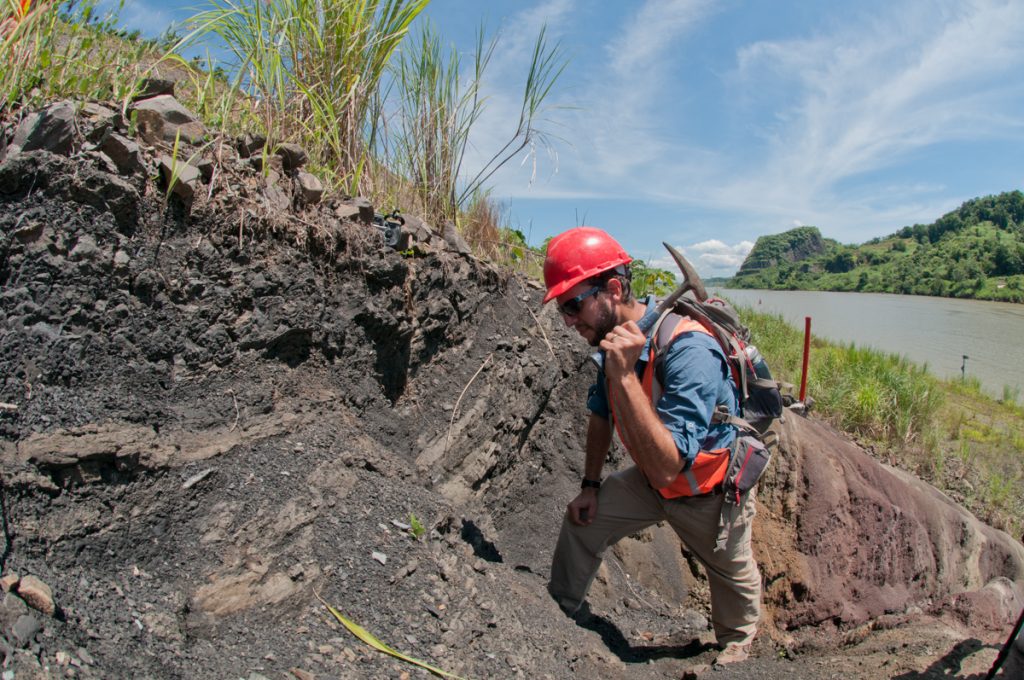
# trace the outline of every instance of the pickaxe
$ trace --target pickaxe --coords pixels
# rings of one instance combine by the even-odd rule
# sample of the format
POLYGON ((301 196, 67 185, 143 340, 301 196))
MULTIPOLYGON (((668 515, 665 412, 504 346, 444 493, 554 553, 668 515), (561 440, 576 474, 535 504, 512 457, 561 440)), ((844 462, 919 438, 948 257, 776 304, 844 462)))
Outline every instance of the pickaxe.
MULTIPOLYGON (((683 276, 683 283, 663 300, 656 308, 654 314, 646 314, 637 324, 641 332, 646 334, 657 321, 665 311, 672 309, 678 299, 691 290, 697 300, 702 302, 707 299, 707 293, 702 281, 694 268, 676 249, 663 241, 663 244, 675 261, 683 276)), ((604 359, 604 350, 599 350, 591 355, 591 360, 599 369, 603 369, 604 359)))

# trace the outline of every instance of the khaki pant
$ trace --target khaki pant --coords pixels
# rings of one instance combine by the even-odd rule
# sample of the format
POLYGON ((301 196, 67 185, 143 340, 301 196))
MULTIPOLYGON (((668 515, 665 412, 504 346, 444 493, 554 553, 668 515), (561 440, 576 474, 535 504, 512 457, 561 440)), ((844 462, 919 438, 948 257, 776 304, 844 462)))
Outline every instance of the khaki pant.
POLYGON ((760 614, 761 578, 750 546, 752 521, 756 512, 753 492, 747 494, 729 530, 724 550, 715 550, 724 498, 723 494, 667 500, 651 487, 635 466, 608 476, 599 491, 596 517, 589 526, 577 526, 564 518, 553 559, 549 591, 563 609, 573 615, 581 606, 600 565, 604 551, 622 538, 661 521, 667 521, 686 546, 704 565, 709 580, 713 625, 719 644, 750 642, 754 635, 760 614))

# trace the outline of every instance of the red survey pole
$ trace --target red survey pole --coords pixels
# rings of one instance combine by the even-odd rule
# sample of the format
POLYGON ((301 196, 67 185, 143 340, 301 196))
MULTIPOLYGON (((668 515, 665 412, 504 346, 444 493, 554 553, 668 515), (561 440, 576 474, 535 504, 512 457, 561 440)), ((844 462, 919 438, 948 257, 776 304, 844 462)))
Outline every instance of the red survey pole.
POLYGON ((806 389, 808 372, 810 341, 811 317, 807 316, 805 319, 805 326, 801 381, 799 395, 799 402, 804 403, 806 396, 806 389))

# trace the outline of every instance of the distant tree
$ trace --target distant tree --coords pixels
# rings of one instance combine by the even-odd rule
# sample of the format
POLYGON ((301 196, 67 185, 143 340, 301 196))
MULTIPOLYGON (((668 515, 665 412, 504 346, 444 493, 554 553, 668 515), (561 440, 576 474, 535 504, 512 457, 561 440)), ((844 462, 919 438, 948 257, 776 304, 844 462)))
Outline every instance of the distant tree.
POLYGON ((844 250, 835 254, 825 262, 825 267, 828 272, 833 273, 844 273, 852 270, 856 265, 856 260, 853 252, 849 250, 844 250))
POLYGON ((672 292, 676 286, 675 276, 667 270, 650 267, 644 260, 634 259, 630 265, 632 276, 632 286, 634 294, 639 297, 651 294, 662 296, 672 292))
POLYGON ((1022 258, 1021 247, 1008 244, 1001 240, 994 250, 993 257, 993 275, 1000 276, 1010 276, 1016 274, 1024 273, 1024 258, 1022 258))

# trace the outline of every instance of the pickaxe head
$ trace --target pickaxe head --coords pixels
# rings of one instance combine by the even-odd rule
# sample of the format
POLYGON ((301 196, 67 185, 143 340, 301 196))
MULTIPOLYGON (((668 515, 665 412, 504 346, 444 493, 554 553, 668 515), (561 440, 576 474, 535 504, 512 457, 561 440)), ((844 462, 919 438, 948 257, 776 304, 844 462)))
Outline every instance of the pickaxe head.
POLYGON ((683 277, 683 286, 692 290, 698 301, 703 302, 707 300, 708 296, 702 280, 693 267, 675 248, 667 243, 663 242, 663 244, 675 261, 682 273, 683 277))

